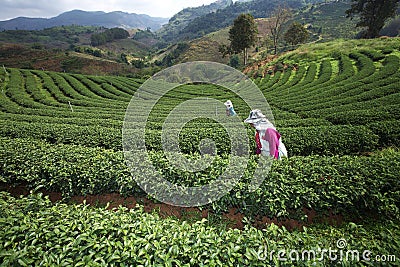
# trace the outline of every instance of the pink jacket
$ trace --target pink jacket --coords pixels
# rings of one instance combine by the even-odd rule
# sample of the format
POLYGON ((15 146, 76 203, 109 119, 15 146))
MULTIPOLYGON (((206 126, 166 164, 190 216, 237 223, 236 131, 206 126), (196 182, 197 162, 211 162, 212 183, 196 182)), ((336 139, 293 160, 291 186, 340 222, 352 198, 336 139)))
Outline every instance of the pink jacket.
POLYGON ((269 142, 269 145, 270 155, 277 159, 279 158, 279 148, 278 150, 279 144, 279 140, 281 136, 276 130, 272 128, 268 128, 263 138, 265 140, 269 142))
MULTIPOLYGON (((263 137, 261 138, 269 143, 269 150, 270 156, 274 157, 276 159, 280 158, 279 157, 279 145, 280 141, 279 140, 281 136, 278 131, 272 128, 267 128, 263 137)), ((256 131, 256 137, 255 135, 257 147, 257 154, 261 153, 261 148, 262 148, 260 140, 260 135, 258 131, 256 131)))

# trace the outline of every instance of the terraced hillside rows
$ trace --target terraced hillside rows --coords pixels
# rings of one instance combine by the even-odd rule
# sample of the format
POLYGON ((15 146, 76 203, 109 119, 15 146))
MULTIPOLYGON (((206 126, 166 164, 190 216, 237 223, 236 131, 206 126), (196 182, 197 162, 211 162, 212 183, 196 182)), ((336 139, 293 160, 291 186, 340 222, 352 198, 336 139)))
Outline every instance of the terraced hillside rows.
MULTIPOLYGON (((341 41, 302 47, 277 59, 286 67, 267 75, 265 69, 259 69, 259 77, 255 81, 271 106, 276 125, 289 152, 289 158, 274 162, 262 185, 255 191, 248 191, 258 159, 252 155, 239 181, 229 193, 220 199, 203 207, 211 214, 219 216, 233 209, 240 214, 247 225, 243 230, 229 229, 205 219, 192 223, 172 218, 162 219, 156 214, 146 214, 142 208, 115 211, 75 204, 52 203, 36 194, 17 199, 2 191, 0 217, 0 259, 6 266, 29 265, 158 266, 247 266, 331 264, 372 265, 381 255, 389 262, 399 263, 395 255, 400 249, 400 209, 400 166, 399 137, 400 39, 387 39, 345 44, 341 41), (348 243, 341 249, 373 251, 371 259, 314 257, 283 262, 272 251, 291 249, 319 251, 333 247, 340 238, 348 243), (308 225, 308 229, 290 231, 265 224, 273 218, 276 222, 292 220, 308 225), (313 220, 323 222, 327 214, 339 215, 344 222, 340 226, 312 224, 313 220), (264 224, 263 231, 254 227, 256 221, 264 224), (310 211, 318 217, 309 218, 310 211)), ((122 127, 128 102, 145 80, 113 76, 91 76, 1 67, 0 124, 0 177, 3 188, 22 184, 30 189, 62 193, 66 201, 73 196, 118 193, 124 196, 144 197, 145 193, 137 184, 125 164, 122 148, 122 127)), ((215 98, 223 102, 231 98, 239 117, 246 118, 250 109, 244 101, 225 88, 202 84, 187 84, 173 89, 163 96, 151 112, 146 125, 146 148, 156 170, 170 182, 198 187, 214 180, 225 171, 230 159, 231 142, 235 142, 213 119, 181 117, 181 121, 190 121, 180 130, 180 121, 166 122, 171 130, 177 132, 181 151, 188 158, 194 160, 200 157, 199 145, 204 137, 216 141, 216 153, 211 165, 205 171, 189 172, 173 167, 168 161, 161 143, 161 134, 167 115, 179 104, 197 97, 215 98)), ((139 96, 145 108, 152 92, 141 92, 139 96)), ((130 114, 130 123, 139 125, 142 114, 130 114)), ((255 147, 252 128, 247 127, 251 147, 255 147)), ((136 141, 140 133, 132 131, 129 138, 136 141)), ((222 103, 215 113, 225 113, 222 103)))

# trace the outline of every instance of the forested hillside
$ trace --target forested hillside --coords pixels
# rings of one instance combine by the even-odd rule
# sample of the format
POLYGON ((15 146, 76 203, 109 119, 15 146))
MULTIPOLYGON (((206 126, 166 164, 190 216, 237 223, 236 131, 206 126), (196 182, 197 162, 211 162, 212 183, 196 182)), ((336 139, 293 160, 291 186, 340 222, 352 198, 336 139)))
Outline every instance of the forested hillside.
MULTIPOLYGON (((251 13, 255 18, 268 17, 275 8, 280 5, 284 5, 290 8, 297 9, 308 5, 314 3, 322 2, 322 0, 307 0, 305 1, 289 0, 280 1, 276 0, 256 0, 252 1, 242 2, 239 1, 225 8, 197 17, 192 20, 182 29, 173 36, 175 42, 176 40, 191 39, 200 37, 208 33, 219 30, 232 24, 233 20, 241 13, 251 13)), ((166 38, 169 40, 172 36, 171 36, 166 38)))
POLYGON ((195 19, 224 8, 228 7, 233 4, 233 0, 219 0, 209 5, 205 5, 198 7, 186 8, 176 14, 170 19, 168 23, 162 26, 160 30, 157 31, 158 35, 166 42, 176 41, 178 38, 177 37, 180 33, 189 23, 195 19))

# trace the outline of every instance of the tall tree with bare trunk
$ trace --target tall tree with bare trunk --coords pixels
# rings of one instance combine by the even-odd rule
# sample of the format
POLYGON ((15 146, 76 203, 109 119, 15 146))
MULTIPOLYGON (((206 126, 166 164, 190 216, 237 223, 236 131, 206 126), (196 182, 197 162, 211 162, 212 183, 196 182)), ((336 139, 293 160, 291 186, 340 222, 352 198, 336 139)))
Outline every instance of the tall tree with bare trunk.
POLYGON ((269 29, 274 49, 274 54, 277 54, 277 51, 278 43, 283 34, 283 25, 292 17, 292 13, 290 9, 287 7, 282 5, 278 5, 273 11, 270 17, 269 29))

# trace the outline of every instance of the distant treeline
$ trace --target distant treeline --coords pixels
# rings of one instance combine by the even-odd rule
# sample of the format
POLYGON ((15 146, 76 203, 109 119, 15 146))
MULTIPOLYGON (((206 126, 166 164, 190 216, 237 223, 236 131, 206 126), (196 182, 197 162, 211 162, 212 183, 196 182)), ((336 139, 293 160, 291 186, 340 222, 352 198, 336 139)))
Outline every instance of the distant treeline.
POLYGON ((101 45, 114 40, 120 39, 124 39, 128 37, 129 37, 129 32, 121 28, 110 28, 112 29, 108 29, 101 33, 92 34, 91 37, 91 43, 94 47, 95 46, 101 45))
POLYGON ((104 29, 104 28, 97 26, 89 26, 69 25, 67 26, 61 26, 43 29, 44 30, 8 30, 0 31, 0 41, 8 43, 20 43, 24 44, 31 43, 38 43, 44 45, 48 45, 53 43, 57 43, 57 45, 61 42, 71 44, 76 44, 80 42, 80 37, 84 35, 91 34, 98 32, 104 29))

